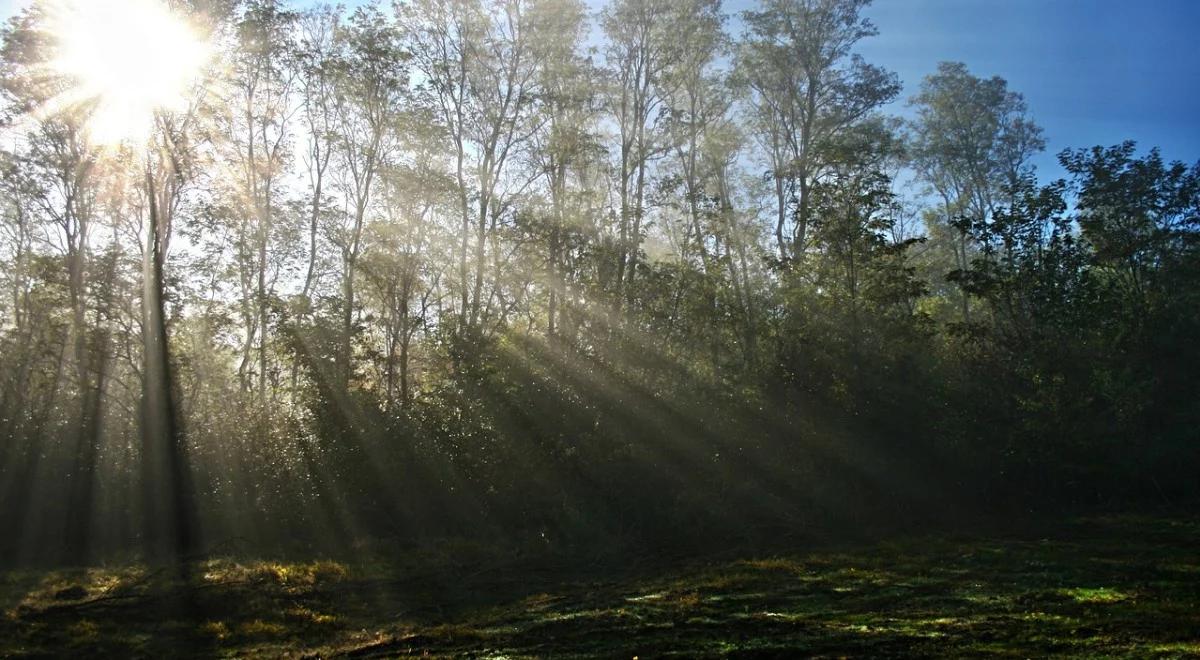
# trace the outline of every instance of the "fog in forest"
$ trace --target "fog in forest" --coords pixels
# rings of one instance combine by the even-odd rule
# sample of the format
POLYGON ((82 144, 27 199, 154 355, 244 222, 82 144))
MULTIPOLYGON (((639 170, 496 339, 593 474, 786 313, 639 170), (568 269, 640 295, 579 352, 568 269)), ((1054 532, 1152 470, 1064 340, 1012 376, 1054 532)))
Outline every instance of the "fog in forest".
POLYGON ((905 80, 859 51, 877 37, 869 0, 608 0, 412 0, 335 7, 282 0, 40 0, 15 11, 0 32, 0 562, 1 655, 161 655, 530 657, 899 655, 1200 654, 1192 607, 1200 530, 1200 161, 1172 162, 1177 144, 1077 144, 1052 155, 1059 167, 1044 174, 1048 138, 1028 100, 998 72, 931 60, 922 80, 905 80), (946 562, 1002 561, 1051 567, 1000 579, 1015 564, 968 563, 931 588, 958 595, 880 623, 886 592, 916 608, 912 574, 932 581, 946 562), (724 587, 755 603, 740 620, 724 587), (1135 562, 1124 537, 1148 544, 1135 562), (1007 634, 1010 646, 971 646, 1007 634))

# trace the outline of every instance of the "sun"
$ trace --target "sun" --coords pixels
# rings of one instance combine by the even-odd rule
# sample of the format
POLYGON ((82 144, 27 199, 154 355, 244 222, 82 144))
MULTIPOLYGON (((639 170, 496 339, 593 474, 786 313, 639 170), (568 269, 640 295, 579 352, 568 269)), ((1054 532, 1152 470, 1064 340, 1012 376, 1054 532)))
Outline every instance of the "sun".
POLYGON ((49 26, 55 49, 49 64, 55 72, 73 81, 72 98, 91 109, 86 123, 90 137, 97 144, 112 144, 143 139, 151 132, 155 113, 162 110, 180 110, 185 106, 209 56, 209 47, 185 19, 175 13, 161 0, 59 0, 49 7, 49 26))

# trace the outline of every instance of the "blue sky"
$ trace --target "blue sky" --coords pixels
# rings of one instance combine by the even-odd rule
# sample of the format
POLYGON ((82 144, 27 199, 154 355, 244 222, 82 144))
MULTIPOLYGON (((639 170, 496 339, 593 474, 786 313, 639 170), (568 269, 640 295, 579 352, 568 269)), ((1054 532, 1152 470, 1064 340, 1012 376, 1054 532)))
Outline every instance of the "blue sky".
MULTIPOLYGON (((1000 75, 1008 80, 1011 88, 1024 94, 1034 117, 1045 129, 1049 148, 1037 162, 1044 179, 1061 175, 1054 155, 1063 148, 1113 144, 1132 138, 1142 147, 1159 146, 1169 159, 1200 160, 1200 58, 1196 46, 1200 32, 1200 0, 876 0, 867 13, 880 30, 879 36, 863 42, 859 50, 868 60, 897 72, 905 85, 904 98, 917 89, 922 78, 944 60, 964 61, 973 73, 982 76, 1000 75)), ((732 15, 750 6, 750 0, 726 0, 726 11, 732 15)), ((0 16, 10 16, 14 6, 29 0, 0 0, 0 16)), ((902 114, 908 111, 902 99, 890 110, 902 114)), ((729 27, 738 30, 736 19, 729 27)))
MULTIPOLYGON (((877 0, 867 11, 881 34, 864 42, 859 50, 867 59, 896 71, 905 85, 905 97, 915 91, 940 60, 964 61, 975 75, 1005 77, 1012 89, 1025 95, 1034 119, 1045 128, 1048 150, 1037 162, 1043 178, 1062 175, 1054 155, 1065 148, 1115 144, 1129 138, 1137 141, 1140 147, 1160 146, 1166 158, 1196 162, 1200 157, 1200 0, 877 0)), ((906 111, 901 102, 895 112, 906 111)))

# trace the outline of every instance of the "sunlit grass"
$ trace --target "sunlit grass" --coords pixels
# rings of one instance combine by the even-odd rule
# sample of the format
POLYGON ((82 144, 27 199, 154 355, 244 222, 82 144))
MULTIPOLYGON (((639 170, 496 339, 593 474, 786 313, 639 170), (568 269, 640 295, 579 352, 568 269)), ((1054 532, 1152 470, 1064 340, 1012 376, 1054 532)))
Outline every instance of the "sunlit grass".
POLYGON ((1072 598, 1077 602, 1082 603, 1115 603, 1127 600, 1132 596, 1116 589, 1104 587, 1094 588, 1080 588, 1063 589, 1064 594, 1072 598))
POLYGON ((187 647, 208 655, 333 655, 349 652, 376 656, 603 657, 710 656, 744 652, 777 655, 1006 655, 1177 656, 1197 653, 1194 614, 1200 606, 1192 575, 1176 567, 1189 566, 1200 538, 1195 527, 1167 525, 1163 520, 1126 518, 1066 526, 1049 539, 1012 539, 924 536, 841 551, 801 551, 713 563, 689 561, 629 568, 615 557, 598 566, 589 561, 549 571, 536 561, 490 571, 468 570, 451 563, 346 564, 334 561, 207 561, 196 566, 190 581, 137 567, 0 575, 5 615, 0 621, 0 655, 88 648, 115 655, 155 655, 187 647))
POLYGON ((262 562, 240 563, 221 560, 205 562, 203 577, 204 581, 223 583, 269 581, 286 587, 305 586, 310 587, 320 582, 335 582, 346 578, 349 574, 349 570, 344 564, 326 560, 302 563, 262 562))

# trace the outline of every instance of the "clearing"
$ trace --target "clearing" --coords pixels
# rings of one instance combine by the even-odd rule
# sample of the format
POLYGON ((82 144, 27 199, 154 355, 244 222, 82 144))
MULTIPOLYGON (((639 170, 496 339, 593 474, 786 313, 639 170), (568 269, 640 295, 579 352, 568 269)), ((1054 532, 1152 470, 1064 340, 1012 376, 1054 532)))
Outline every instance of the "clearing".
POLYGON ((194 564, 187 579, 137 566, 46 572, 27 571, 0 573, 0 656, 32 657, 53 655, 339 657, 699 657, 1067 655, 1149 657, 1200 657, 1200 521, 1193 517, 1114 516, 1073 521, 1018 534, 927 535, 854 546, 715 559, 647 560, 596 564, 528 559, 464 564, 426 561, 400 565, 215 560, 194 564))

